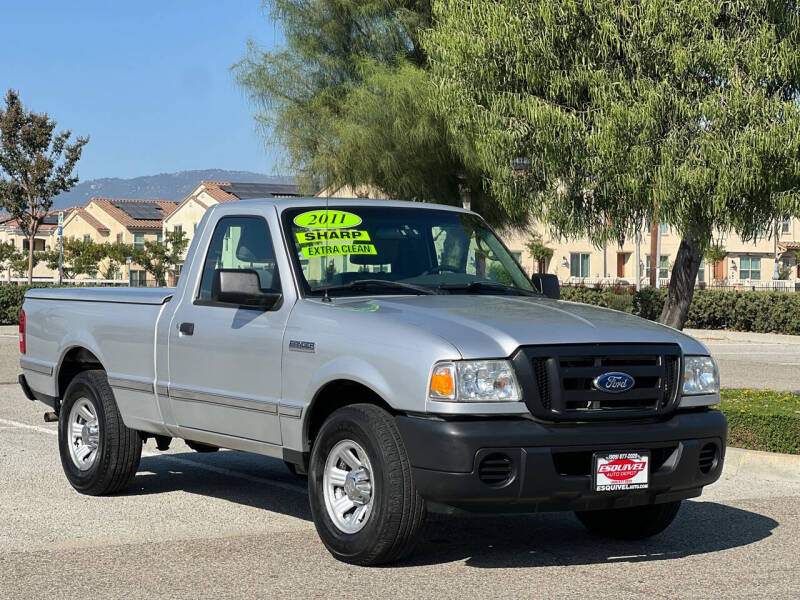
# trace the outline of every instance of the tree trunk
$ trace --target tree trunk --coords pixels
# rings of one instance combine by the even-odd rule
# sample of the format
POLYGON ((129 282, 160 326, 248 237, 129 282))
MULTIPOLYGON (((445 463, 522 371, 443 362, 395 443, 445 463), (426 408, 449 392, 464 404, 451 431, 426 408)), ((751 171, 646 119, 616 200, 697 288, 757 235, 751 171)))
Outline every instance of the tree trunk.
POLYGON ((651 225, 651 237, 650 260, 650 268, 649 279, 651 288, 656 288, 658 279, 660 263, 660 256, 658 256, 658 237, 660 233, 660 225, 654 215, 651 225))
POLYGON ((28 263, 28 283, 30 286, 33 282, 32 280, 33 274, 33 260, 34 246, 35 236, 29 236, 28 263))
POLYGON ((694 294, 695 284, 701 261, 703 245, 697 235, 692 234, 682 239, 673 267, 666 301, 659 320, 663 324, 679 329, 682 329, 687 319, 690 305, 694 294))

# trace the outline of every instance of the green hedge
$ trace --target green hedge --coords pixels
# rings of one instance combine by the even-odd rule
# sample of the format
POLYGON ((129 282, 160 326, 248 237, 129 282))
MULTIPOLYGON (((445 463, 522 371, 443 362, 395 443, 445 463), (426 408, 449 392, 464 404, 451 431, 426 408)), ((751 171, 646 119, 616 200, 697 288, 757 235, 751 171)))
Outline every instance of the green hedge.
MULTIPOLYGON (((690 308, 686 327, 702 329, 730 329, 744 331, 800 335, 800 293, 759 291, 696 290, 690 308)), ((644 288, 637 292, 623 290, 570 287, 562 287, 562 299, 622 310, 652 320, 658 320, 667 294, 667 288, 644 288)))
POLYGON ((723 390, 721 394, 721 403, 720 408, 728 420, 729 428, 728 445, 749 449, 794 454, 800 454, 800 395, 784 392, 777 392, 769 390, 723 390))
POLYGON ((726 415, 729 427, 728 438, 728 444, 731 446, 755 450, 777 452, 791 454, 800 454, 800 418, 782 415, 769 416, 735 413, 726 415))
POLYGON ((0 285, 0 324, 5 325, 14 324, 18 324, 19 320, 19 315, 22 305, 25 293, 31 287, 26 285, 17 285, 9 284, 7 285, 0 285))

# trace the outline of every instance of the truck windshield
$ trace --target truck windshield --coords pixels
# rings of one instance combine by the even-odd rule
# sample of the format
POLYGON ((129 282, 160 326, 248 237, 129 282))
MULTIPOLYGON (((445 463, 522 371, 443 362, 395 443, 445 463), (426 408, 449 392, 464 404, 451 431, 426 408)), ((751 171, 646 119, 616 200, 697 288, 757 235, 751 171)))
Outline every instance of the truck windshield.
POLYGON ((283 226, 301 284, 309 295, 440 294, 511 294, 530 295, 537 292, 518 264, 484 221, 473 215, 440 209, 368 206, 322 206, 285 210, 283 214, 283 226))

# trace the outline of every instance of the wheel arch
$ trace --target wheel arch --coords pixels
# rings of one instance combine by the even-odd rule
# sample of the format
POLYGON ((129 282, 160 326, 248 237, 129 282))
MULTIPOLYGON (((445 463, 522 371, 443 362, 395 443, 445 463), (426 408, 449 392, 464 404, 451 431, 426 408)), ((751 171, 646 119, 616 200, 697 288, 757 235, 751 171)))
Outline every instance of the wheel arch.
POLYGON ((56 398, 62 398, 67 388, 76 375, 85 371, 99 369, 105 371, 105 367, 95 353, 88 348, 82 345, 72 345, 64 351, 58 365, 56 373, 56 398))
POLYGON ((310 450, 314 439, 325 421, 331 414, 340 408, 355 404, 371 404, 386 410, 390 415, 398 414, 380 394, 366 384, 348 378, 339 378, 327 382, 318 389, 305 412, 303 427, 303 437, 304 447, 310 450))

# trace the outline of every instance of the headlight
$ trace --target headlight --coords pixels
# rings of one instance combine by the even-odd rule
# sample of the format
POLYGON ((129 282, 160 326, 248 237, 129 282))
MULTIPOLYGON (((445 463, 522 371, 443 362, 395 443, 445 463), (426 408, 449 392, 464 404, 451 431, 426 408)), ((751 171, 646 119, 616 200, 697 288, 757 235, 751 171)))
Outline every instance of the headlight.
POLYGON ((684 381, 682 391, 683 395, 694 395, 719 394, 719 375, 716 363, 711 357, 707 356, 685 356, 684 381))
POLYGON ((476 361, 456 361, 439 363, 434 367, 429 388, 429 399, 440 401, 473 402, 513 402, 521 400, 521 393, 511 362, 504 360, 478 360, 476 361))

